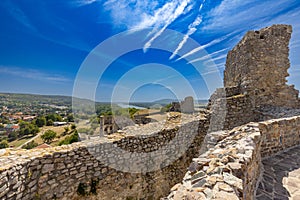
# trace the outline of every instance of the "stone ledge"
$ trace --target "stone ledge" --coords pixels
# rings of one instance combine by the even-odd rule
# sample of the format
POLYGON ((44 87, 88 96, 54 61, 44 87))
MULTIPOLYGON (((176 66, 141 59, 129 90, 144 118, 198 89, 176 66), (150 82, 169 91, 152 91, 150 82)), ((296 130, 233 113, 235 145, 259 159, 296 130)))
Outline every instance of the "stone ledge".
POLYGON ((258 123, 251 123, 235 128, 231 130, 219 135, 229 135, 224 139, 219 141, 215 147, 210 149, 193 160, 184 178, 182 183, 178 184, 172 188, 170 194, 166 199, 234 199, 253 199, 260 176, 261 172, 261 164, 262 156, 275 154, 281 150, 285 150, 300 143, 300 136, 294 133, 295 130, 300 130, 300 115, 295 117, 276 119, 258 123), (286 136, 293 137, 288 140, 283 140, 283 148, 276 151, 268 146, 269 143, 273 143, 277 136, 273 134, 274 126, 276 131, 279 127, 286 136))

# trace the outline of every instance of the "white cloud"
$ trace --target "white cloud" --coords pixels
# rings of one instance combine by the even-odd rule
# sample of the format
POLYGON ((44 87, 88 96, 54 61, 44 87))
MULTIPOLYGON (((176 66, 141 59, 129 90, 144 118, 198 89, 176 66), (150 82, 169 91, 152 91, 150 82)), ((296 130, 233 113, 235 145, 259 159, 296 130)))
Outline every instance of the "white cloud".
MULTIPOLYGON (((179 52, 187 41, 189 37, 197 31, 197 27, 201 24, 202 20, 202 18, 201 14, 200 14, 199 14, 193 22, 193 23, 189 25, 187 34, 183 37, 183 39, 179 44, 175 50, 172 54, 169 59, 173 59, 178 52, 179 52)), ((201 13, 203 6, 206 0, 203 0, 203 1, 200 6, 198 12, 199 10, 199 13, 201 13)))
MULTIPOLYGON (((186 8, 190 2, 190 0, 185 0, 181 1, 172 1, 169 5, 168 3, 164 5, 162 10, 159 9, 154 15, 155 17, 151 20, 150 18, 150 22, 156 21, 159 20, 160 22, 161 23, 165 24, 164 25, 159 31, 155 33, 153 37, 147 42, 146 43, 143 48, 144 52, 150 47, 153 41, 159 37, 170 24, 174 21, 182 14, 183 14, 186 8), (162 13, 163 18, 165 18, 167 19, 163 21, 160 21, 161 19, 156 17, 161 15, 162 13), (165 12, 165 7, 166 7, 168 12, 165 12)), ((157 29, 160 27, 156 26, 155 29, 157 29)))
MULTIPOLYGON (((104 8, 109 11, 113 20, 116 25, 125 25, 128 29, 139 28, 144 28, 150 26, 154 25, 153 24, 158 22, 159 21, 154 21, 154 12, 158 10, 159 2, 160 1, 154 0, 155 1, 139 0, 109 0, 104 3, 104 8), (152 15, 153 23, 149 20, 148 20, 152 15), (146 27, 141 27, 144 26, 146 27)), ((163 11, 167 12, 167 6, 170 4, 166 3, 165 10, 164 11, 162 7, 161 9, 161 13, 163 11)), ((161 15, 156 18, 162 17, 161 15)), ((156 13, 157 16, 160 13, 156 13)), ((160 20, 164 20, 166 19, 162 19, 160 20)))
POLYGON ((204 64, 208 64, 210 62, 215 62, 219 60, 223 59, 227 57, 227 54, 222 54, 224 55, 221 55, 217 57, 204 62, 204 64))
POLYGON ((217 44, 225 40, 232 35, 236 33, 234 32, 235 33, 231 33, 224 36, 220 38, 218 38, 204 45, 198 47, 185 54, 176 60, 177 61, 178 61, 185 58, 198 52, 212 46, 217 44))
POLYGON ((153 82, 153 84, 157 84, 162 83, 168 80, 173 79, 179 76, 173 75, 169 76, 168 76, 164 78, 158 79, 153 82))
POLYGON ((271 20, 278 14, 288 8, 291 7, 291 3, 295 3, 296 1, 288 3, 287 1, 275 1, 269 0, 261 1, 255 0, 257 1, 249 0, 223 0, 220 5, 214 8, 209 12, 207 14, 208 19, 203 29, 209 31, 233 30, 237 27, 244 25, 248 28, 256 27, 261 26, 265 23, 271 20))
POLYGON ((173 59, 175 56, 184 45, 187 41, 190 36, 190 35, 194 34, 197 30, 197 26, 199 26, 202 21, 202 17, 200 16, 198 16, 193 23, 189 25, 189 29, 186 35, 185 35, 183 39, 179 44, 175 50, 172 54, 169 59, 173 59))
POLYGON ((37 32, 37 30, 36 28, 30 19, 24 11, 16 4, 10 1, 4 1, 6 5, 5 6, 6 8, 10 8, 11 9, 7 9, 8 13, 17 21, 24 26, 30 30, 30 31, 37 32))
POLYGON ((104 3, 104 5, 106 10, 110 11, 111 16, 115 24, 116 25, 123 26, 125 25, 128 29, 132 29, 136 30, 146 28, 153 28, 152 32, 148 35, 152 37, 148 41, 144 46, 144 52, 151 46, 152 42, 162 34, 166 28, 180 16, 190 11, 193 7, 194 3, 190 0, 169 0, 162 4, 161 1, 156 0, 152 1, 144 0, 110 0, 104 3))
POLYGON ((96 2, 100 0, 74 0, 76 1, 72 1, 71 4, 74 6, 79 7, 88 5, 96 2))
POLYGON ((200 61, 202 61, 210 59, 214 56, 218 54, 227 50, 229 49, 227 48, 223 49, 222 49, 218 51, 212 53, 196 59, 189 61, 188 64, 200 61))
POLYGON ((31 69, 26 69, 18 67, 14 67, 0 66, 0 73, 19 77, 32 79, 45 81, 62 82, 66 82, 71 81, 63 76, 55 74, 47 74, 37 70, 31 69))
POLYGON ((209 71, 201 73, 202 77, 203 76, 215 73, 219 73, 221 72, 217 69, 215 70, 209 71))

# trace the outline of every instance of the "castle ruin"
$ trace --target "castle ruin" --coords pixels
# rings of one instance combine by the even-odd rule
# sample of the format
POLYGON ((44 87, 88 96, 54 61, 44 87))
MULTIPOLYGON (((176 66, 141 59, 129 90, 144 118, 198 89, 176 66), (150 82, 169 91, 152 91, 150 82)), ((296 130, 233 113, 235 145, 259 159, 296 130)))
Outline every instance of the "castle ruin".
MULTIPOLYGON (((99 141, 86 140, 82 142, 69 145, 38 150, 17 150, 5 149, 0 151, 0 160, 3 164, 0 168, 0 199, 116 199, 167 199, 171 200, 184 199, 245 199, 264 198, 263 190, 268 189, 265 184, 258 184, 267 180, 263 175, 264 171, 263 160, 275 154, 296 146, 300 144, 300 113, 298 95, 298 91, 291 86, 286 85, 287 70, 290 66, 288 56, 288 46, 292 30, 291 26, 285 25, 276 25, 257 31, 249 31, 238 45, 228 54, 224 76, 224 88, 218 89, 211 97, 207 113, 182 115, 181 123, 165 124, 163 129, 155 130, 147 126, 129 127, 123 138, 106 139, 99 141), (174 162, 152 171, 146 171, 162 159, 166 161, 174 157, 174 162), (167 144, 171 144, 165 157, 158 151, 167 144), (119 157, 117 147, 127 152, 126 157, 119 157), (146 162, 143 153, 152 156, 146 162), (181 155, 182 146, 189 146, 181 155), (264 118, 273 118, 265 122, 264 118), (275 114, 280 109, 280 115, 275 114), (259 188, 262 193, 256 193, 259 188)), ((156 126, 160 125, 158 121, 156 126)))

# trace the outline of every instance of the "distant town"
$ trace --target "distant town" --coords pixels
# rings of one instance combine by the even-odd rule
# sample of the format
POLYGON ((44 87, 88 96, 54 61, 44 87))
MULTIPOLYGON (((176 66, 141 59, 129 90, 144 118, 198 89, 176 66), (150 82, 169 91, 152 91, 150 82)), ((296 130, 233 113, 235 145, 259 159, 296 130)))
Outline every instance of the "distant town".
MULTIPOLYGON (((192 98, 188 98, 184 101, 180 103, 173 100, 163 100, 151 103, 137 103, 130 105, 117 104, 117 109, 114 114, 119 115, 113 118, 112 115, 111 103, 96 103, 97 116, 78 116, 85 119, 83 124, 75 123, 75 119, 72 112, 72 98, 65 96, 34 95, 28 94, 8 94, 0 94, 0 148, 22 148, 26 149, 39 148, 45 148, 73 143, 80 140, 79 135, 93 135, 98 133, 111 134, 128 125, 141 124, 162 120, 166 117, 165 113, 169 111, 180 112, 180 106, 186 112, 194 112, 194 103, 192 98), (117 119, 118 123, 115 122, 117 119)), ((201 103, 195 105, 195 110, 205 106, 206 101, 198 101, 201 103)))

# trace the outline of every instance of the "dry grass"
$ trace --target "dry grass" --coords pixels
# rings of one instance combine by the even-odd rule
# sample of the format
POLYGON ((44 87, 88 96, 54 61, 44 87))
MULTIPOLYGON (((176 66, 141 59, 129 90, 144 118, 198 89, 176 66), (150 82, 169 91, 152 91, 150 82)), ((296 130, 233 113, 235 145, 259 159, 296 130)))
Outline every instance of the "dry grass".
MULTIPOLYGON (((69 132, 71 131, 67 132, 69 133, 63 136, 63 134, 65 130, 64 128, 67 127, 69 127, 70 130, 70 125, 65 125, 63 126, 55 126, 57 127, 51 126, 46 126, 42 128, 43 133, 44 132, 48 130, 51 130, 57 133, 56 138, 49 144, 52 146, 58 146, 58 143, 62 140, 71 133, 69 132)), ((44 143, 40 135, 36 140, 35 138, 35 142, 39 144, 39 145, 44 143)))
POLYGON ((9 143, 9 146, 11 146, 15 148, 20 146, 30 139, 29 137, 25 138, 21 138, 13 141, 9 143))

